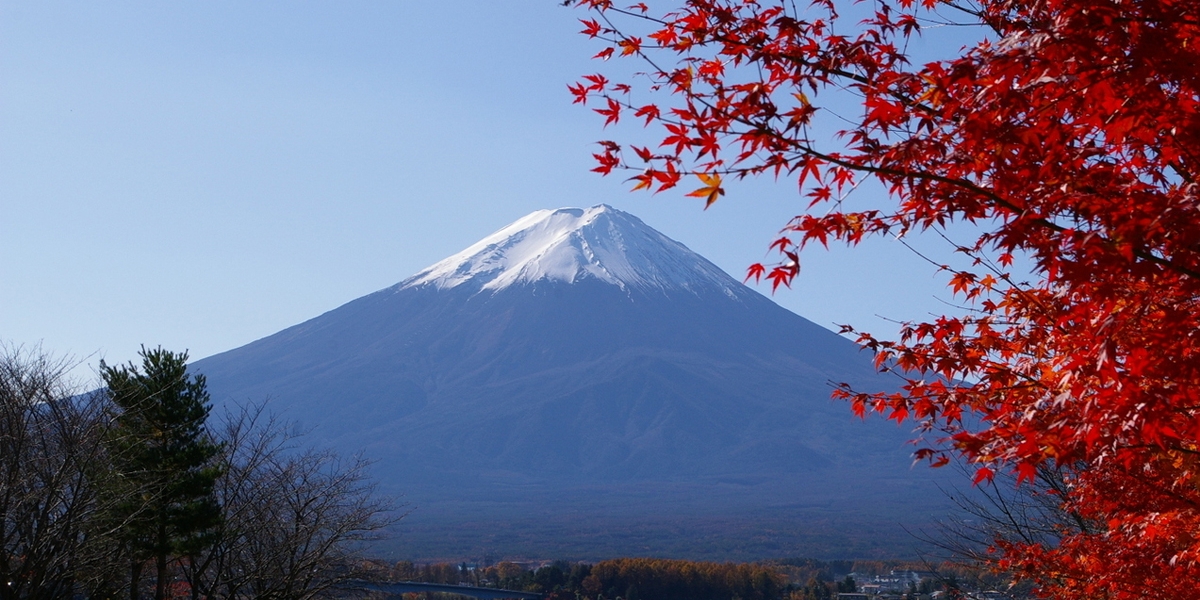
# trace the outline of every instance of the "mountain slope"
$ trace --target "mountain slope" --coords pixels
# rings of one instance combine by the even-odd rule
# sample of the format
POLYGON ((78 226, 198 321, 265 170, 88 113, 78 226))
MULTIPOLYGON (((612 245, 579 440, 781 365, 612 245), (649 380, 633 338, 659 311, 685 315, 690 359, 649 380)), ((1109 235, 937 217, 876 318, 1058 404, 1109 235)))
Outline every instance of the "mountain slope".
MULTIPOLYGON (((892 425, 854 420, 845 406, 829 401, 829 383, 845 381, 875 389, 884 384, 855 345, 779 307, 629 214, 602 207, 536 212, 400 283, 251 344, 195 363, 194 368, 207 375, 216 399, 275 399, 274 408, 312 428, 315 439, 347 452, 362 451, 379 461, 375 469, 385 488, 404 492, 419 508, 409 519, 409 541, 420 540, 423 523, 443 543, 448 529, 459 532, 460 544, 440 550, 409 549, 410 554, 482 552, 477 533, 454 527, 472 514, 494 525, 536 512, 548 523, 569 522, 580 514, 609 515, 620 528, 633 517, 738 514, 792 505, 838 503, 864 523, 878 517, 878 505, 862 499, 883 484, 902 506, 891 512, 906 517, 924 509, 923 473, 910 471, 905 432, 892 425)), ((563 548, 587 548, 587 533, 572 541, 554 540, 563 548)))

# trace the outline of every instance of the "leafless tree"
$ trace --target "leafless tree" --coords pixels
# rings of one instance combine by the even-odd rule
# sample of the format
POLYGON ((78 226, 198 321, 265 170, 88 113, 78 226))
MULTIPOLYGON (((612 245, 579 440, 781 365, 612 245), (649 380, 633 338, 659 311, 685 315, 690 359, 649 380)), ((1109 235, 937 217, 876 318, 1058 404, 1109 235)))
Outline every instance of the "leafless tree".
MULTIPOLYGON (((79 394, 65 376, 73 364, 37 350, 0 344, 0 600, 57 600, 75 597, 116 598, 130 585, 128 574, 129 553, 121 542, 122 523, 112 507, 130 502, 113 467, 112 410, 105 393, 79 394)), ((331 452, 302 448, 298 431, 256 407, 234 411, 209 429, 222 445, 222 473, 215 491, 225 519, 211 548, 173 560, 191 587, 193 598, 308 600, 322 595, 343 580, 355 576, 356 550, 397 519, 394 502, 377 496, 367 472, 368 463, 359 457, 343 458, 331 452)))
POLYGON ((941 524, 937 544, 955 557, 985 565, 991 558, 987 550, 999 541, 1024 544, 1037 544, 1053 548, 1062 535, 1074 533, 1088 533, 1096 530, 1096 524, 1089 522, 1063 504, 1069 482, 1063 471, 1052 466, 1044 465, 1039 467, 1035 479, 1018 484, 1011 474, 1003 473, 989 483, 982 484, 970 490, 955 490, 947 493, 958 507, 957 516, 941 524))
POLYGON ((95 479, 102 472, 105 459, 102 441, 107 425, 100 395, 79 395, 65 376, 74 363, 49 356, 38 348, 28 349, 0 343, 0 600, 72 598, 79 586, 90 587, 89 574, 102 572, 108 557, 100 548, 105 532, 96 530, 94 517, 98 509, 95 479))
POLYGON ((360 543, 372 539, 397 519, 393 501, 377 496, 367 473, 368 462, 358 457, 344 459, 331 452, 299 448, 297 429, 267 414, 261 405, 227 414, 219 436, 225 448, 224 475, 218 482, 216 491, 224 512, 224 525, 212 550, 185 562, 185 571, 195 597, 304 600, 320 596, 340 582, 353 576, 353 554, 360 543))
MULTIPOLYGON (((1053 548, 1065 534, 1098 532, 1099 525, 1088 521, 1064 504, 1070 475, 1052 465, 1039 466, 1035 479, 1018 484, 1013 474, 1002 472, 993 480, 968 489, 943 490, 958 508, 952 516, 940 522, 933 533, 918 534, 918 538, 945 552, 944 558, 976 569, 989 580, 975 583, 990 586, 1008 585, 1012 597, 1028 597, 1030 583, 1012 584, 1012 578, 997 569, 995 548, 999 543, 1030 544, 1053 548)), ((965 481, 971 478, 971 469, 958 465, 965 481)))

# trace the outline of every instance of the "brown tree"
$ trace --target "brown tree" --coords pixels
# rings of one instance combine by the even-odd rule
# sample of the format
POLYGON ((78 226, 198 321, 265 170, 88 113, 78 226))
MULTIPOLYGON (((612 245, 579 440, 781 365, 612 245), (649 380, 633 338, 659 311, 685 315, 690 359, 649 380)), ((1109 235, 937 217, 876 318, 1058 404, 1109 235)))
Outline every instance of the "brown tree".
POLYGON ((100 587, 91 577, 104 572, 110 566, 103 540, 113 532, 95 527, 99 507, 95 480, 104 476, 107 459, 102 441, 108 428, 102 396, 81 393, 69 383, 66 375, 73 363, 52 357, 38 349, 0 345, 0 600, 72 598, 79 590, 100 587))
POLYGON ((358 457, 344 459, 331 452, 302 448, 296 428, 269 415, 260 405, 227 412, 216 435, 225 449, 220 458, 224 474, 218 479, 215 491, 222 509, 223 523, 212 546, 184 567, 194 598, 263 598, 301 600, 321 596, 342 581, 355 577, 356 553, 361 543, 378 537, 383 529, 397 520, 396 505, 389 499, 377 496, 367 473, 368 462, 358 457))

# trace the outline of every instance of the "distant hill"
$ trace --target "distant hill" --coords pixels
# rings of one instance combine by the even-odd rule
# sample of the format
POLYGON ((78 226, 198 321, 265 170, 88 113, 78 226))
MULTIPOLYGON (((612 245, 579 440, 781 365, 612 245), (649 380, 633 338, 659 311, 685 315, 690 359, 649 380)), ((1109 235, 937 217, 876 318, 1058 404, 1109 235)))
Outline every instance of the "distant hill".
POLYGON ((778 556, 898 556, 912 544, 897 523, 923 524, 945 504, 925 468, 910 469, 909 431, 894 424, 854 419, 846 405, 829 400, 830 382, 846 381, 870 390, 890 385, 855 345, 775 304, 633 216, 606 206, 537 211, 408 279, 251 344, 195 362, 218 401, 273 398, 273 410, 312 429, 313 441, 379 460, 374 469, 385 491, 402 493, 416 510, 402 522, 401 534, 386 550, 402 558, 441 558, 520 554, 593 559, 621 555, 738 559, 778 556))

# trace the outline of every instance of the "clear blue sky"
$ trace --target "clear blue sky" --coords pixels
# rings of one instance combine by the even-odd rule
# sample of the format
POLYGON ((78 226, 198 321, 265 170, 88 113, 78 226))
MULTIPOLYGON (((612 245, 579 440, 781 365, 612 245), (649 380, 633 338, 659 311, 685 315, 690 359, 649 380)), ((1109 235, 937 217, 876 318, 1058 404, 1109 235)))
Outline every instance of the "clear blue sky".
MULTIPOLYGON (((590 174, 594 140, 637 134, 633 129, 601 130, 602 119, 572 103, 565 84, 606 67, 588 60, 600 47, 577 34, 580 13, 551 0, 268 2, 11 2, 0 4, 0 338, 85 359, 79 374, 87 377, 101 358, 113 363, 133 360, 140 344, 190 351, 195 359, 243 345, 398 281, 535 209, 607 203, 634 214, 740 277, 749 263, 764 260, 771 237, 801 205, 793 183, 765 181, 736 186, 708 212, 681 193, 631 194, 620 178, 590 174)), ((824 326, 846 322, 874 332, 896 330, 876 315, 905 320, 945 310, 948 292, 930 267, 895 242, 880 241, 852 251, 808 252, 797 288, 773 296, 780 304, 824 326)))

